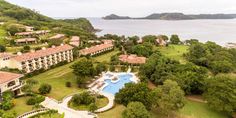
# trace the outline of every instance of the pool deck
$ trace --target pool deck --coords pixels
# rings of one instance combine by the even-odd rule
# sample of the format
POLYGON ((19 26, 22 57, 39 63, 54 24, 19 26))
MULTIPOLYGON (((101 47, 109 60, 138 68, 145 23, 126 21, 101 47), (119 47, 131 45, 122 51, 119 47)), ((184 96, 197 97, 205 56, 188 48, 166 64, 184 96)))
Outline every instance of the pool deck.
POLYGON ((106 111, 110 109, 114 106, 114 102, 115 96, 113 94, 109 93, 103 92, 103 89, 109 84, 105 82, 105 80, 110 79, 112 83, 115 83, 119 81, 120 80, 112 80, 112 78, 116 77, 121 74, 130 74, 134 77, 130 78, 134 83, 138 83, 139 81, 139 80, 134 73, 131 73, 129 69, 127 72, 116 73, 112 72, 107 72, 105 73, 103 72, 101 77, 87 87, 90 87, 89 91, 90 91, 101 94, 102 95, 103 95, 108 98, 109 102, 106 106, 95 111, 96 113, 97 111, 97 113, 106 111), (107 74, 113 75, 111 77, 107 78, 106 77, 107 74), (100 86, 101 85, 103 86, 100 86))

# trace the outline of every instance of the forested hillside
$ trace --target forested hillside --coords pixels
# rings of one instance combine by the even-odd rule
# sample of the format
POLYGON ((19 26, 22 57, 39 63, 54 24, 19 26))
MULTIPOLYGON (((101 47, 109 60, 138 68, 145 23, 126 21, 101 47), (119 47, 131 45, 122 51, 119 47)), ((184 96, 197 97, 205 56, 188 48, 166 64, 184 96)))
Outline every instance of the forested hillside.
POLYGON ((33 10, 28 9, 26 8, 20 7, 16 5, 11 4, 3 0, 0 0, 0 22, 6 22, 5 25, 6 23, 5 27, 8 27, 9 24, 14 24, 12 23, 19 24, 20 24, 32 26, 37 30, 45 29, 49 29, 55 32, 62 33, 64 33, 68 35, 79 35, 83 38, 86 39, 90 39, 94 37, 95 35, 93 34, 94 30, 93 26, 91 24, 88 20, 84 18, 69 20, 56 20, 52 18, 45 16, 33 10))

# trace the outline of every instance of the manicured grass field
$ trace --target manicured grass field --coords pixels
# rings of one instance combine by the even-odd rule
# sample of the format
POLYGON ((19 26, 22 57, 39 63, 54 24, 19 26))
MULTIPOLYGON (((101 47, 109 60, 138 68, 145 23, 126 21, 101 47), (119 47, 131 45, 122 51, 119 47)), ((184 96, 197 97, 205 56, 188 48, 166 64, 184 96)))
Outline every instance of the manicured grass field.
POLYGON ((155 49, 159 50, 162 54, 168 57, 173 59, 178 60, 182 63, 185 63, 186 61, 183 56, 183 54, 188 52, 188 48, 190 47, 183 45, 170 45, 167 47, 155 47, 155 49))
POLYGON ((115 51, 109 52, 108 53, 95 57, 94 56, 94 61, 99 62, 110 62, 110 58, 114 55, 120 52, 118 49, 113 50, 115 51))
POLYGON ((189 116, 192 118, 228 118, 227 115, 213 110, 206 105, 208 104, 192 101, 190 101, 188 100, 184 108, 179 111, 180 115, 184 115, 189 116))
POLYGON ((125 111, 125 107, 122 105, 117 105, 112 109, 103 113, 98 114, 99 118, 112 118, 110 117, 115 118, 122 118, 122 113, 124 109, 125 111))
POLYGON ((64 116, 58 113, 53 113, 52 115, 51 113, 51 117, 49 114, 42 115, 38 117, 34 117, 37 118, 64 118, 64 116))
MULTIPOLYGON (((97 105, 98 109, 106 106, 108 103, 109 102, 107 98, 98 98, 96 102, 96 107, 97 105)), ((77 106, 75 105, 71 102, 67 105, 71 108, 77 110, 89 110, 89 106, 87 105, 81 105, 77 106)))
POLYGON ((41 83, 47 83, 51 85, 52 87, 52 89, 50 93, 46 96, 51 97, 58 100, 61 100, 66 96, 73 93, 77 93, 83 91, 83 89, 78 88, 76 82, 76 78, 74 74, 73 75, 72 70, 70 67, 72 64, 76 62, 76 61, 69 64, 62 66, 56 68, 43 73, 38 75, 31 78, 30 79, 38 80, 39 82, 40 83, 35 86, 35 91, 37 91, 41 83), (66 82, 71 82, 72 84, 73 85, 69 88, 65 86, 66 82))
MULTIPOLYGON (((208 107, 207 104, 198 102, 196 102, 188 100, 187 103, 184 108, 177 112, 177 118, 228 118, 227 115, 224 114, 213 110, 208 107)), ((122 113, 125 108, 123 105, 116 105, 114 108, 106 112, 98 114, 99 117, 102 118, 110 118, 112 115, 115 118, 122 118, 122 113)), ((162 115, 158 112, 159 111, 153 110, 149 113, 151 114, 151 118, 166 118, 166 117, 162 115)))
POLYGON ((15 106, 10 110, 6 112, 16 112, 18 116, 19 115, 20 115, 26 112, 28 112, 32 110, 32 106, 26 104, 26 102, 29 97, 22 97, 14 99, 15 106))

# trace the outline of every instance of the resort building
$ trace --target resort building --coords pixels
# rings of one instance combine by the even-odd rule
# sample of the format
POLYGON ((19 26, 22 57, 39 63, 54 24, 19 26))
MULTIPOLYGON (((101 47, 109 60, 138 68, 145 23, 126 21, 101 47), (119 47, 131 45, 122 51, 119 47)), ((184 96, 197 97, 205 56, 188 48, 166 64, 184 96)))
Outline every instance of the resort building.
POLYGON ((30 32, 34 31, 34 27, 29 26, 25 26, 25 28, 26 32, 30 32))
POLYGON ((159 38, 157 39, 156 40, 156 45, 162 46, 166 46, 167 44, 168 43, 164 40, 160 38, 159 38))
POLYGON ((80 44, 80 37, 78 36, 72 36, 72 37, 69 43, 70 45, 77 46, 77 48, 80 44))
POLYGON ((82 55, 86 56, 87 55, 92 56, 108 51, 114 49, 114 45, 112 44, 108 44, 104 43, 106 44, 102 44, 90 47, 91 48, 87 48, 80 50, 80 55, 82 55))
POLYGON ((36 44, 37 42, 36 38, 25 38, 21 39, 18 39, 15 41, 17 45, 31 44, 36 44))
POLYGON ((139 57, 136 55, 120 55, 119 58, 120 61, 124 63, 135 64, 142 64, 146 63, 146 57, 139 57))
POLYGON ((33 51, 32 51, 28 53, 19 53, 16 55, 9 58, 1 59, 0 62, 2 68, 6 67, 16 69, 18 69, 24 72, 28 73, 32 72, 36 70, 43 69, 47 69, 54 65, 58 64, 58 63, 66 61, 69 62, 73 61, 73 50, 72 52, 73 47, 69 45, 62 45, 56 47, 54 46, 50 48, 42 48, 41 50, 33 51))
POLYGON ((60 39, 61 39, 65 38, 65 34, 57 34, 49 38, 49 40, 60 39))
POLYGON ((8 66, 8 61, 6 60, 8 60, 14 56, 15 56, 15 55, 8 53, 3 52, 5 53, 0 53, 0 68, 5 68, 6 66, 7 64, 8 66))
POLYGON ((20 82, 20 78, 24 77, 23 76, 22 74, 19 74, 7 72, 0 71, 0 93, 2 96, 2 93, 9 90, 14 92, 15 94, 16 95, 22 92, 20 91, 22 90, 20 90, 23 85, 21 81, 20 82))
POLYGON ((105 44, 112 44, 113 42, 113 40, 100 40, 105 44))
POLYGON ((51 31, 49 30, 42 30, 38 31, 24 32, 17 33, 14 35, 19 36, 25 36, 29 37, 37 35, 45 35, 49 33, 51 31))

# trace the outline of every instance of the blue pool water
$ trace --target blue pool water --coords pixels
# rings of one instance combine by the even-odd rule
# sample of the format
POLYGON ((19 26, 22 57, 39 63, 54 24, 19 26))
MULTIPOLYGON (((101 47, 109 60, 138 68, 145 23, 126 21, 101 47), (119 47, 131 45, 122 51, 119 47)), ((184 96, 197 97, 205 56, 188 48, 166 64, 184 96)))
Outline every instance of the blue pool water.
POLYGON ((121 74, 119 75, 118 76, 118 80, 119 78, 118 82, 114 83, 112 83, 110 79, 105 80, 106 84, 107 83, 109 84, 102 90, 103 92, 110 93, 114 95, 119 92, 119 90, 123 88, 126 83, 129 83, 133 81, 129 80, 134 76, 130 74, 121 74))

